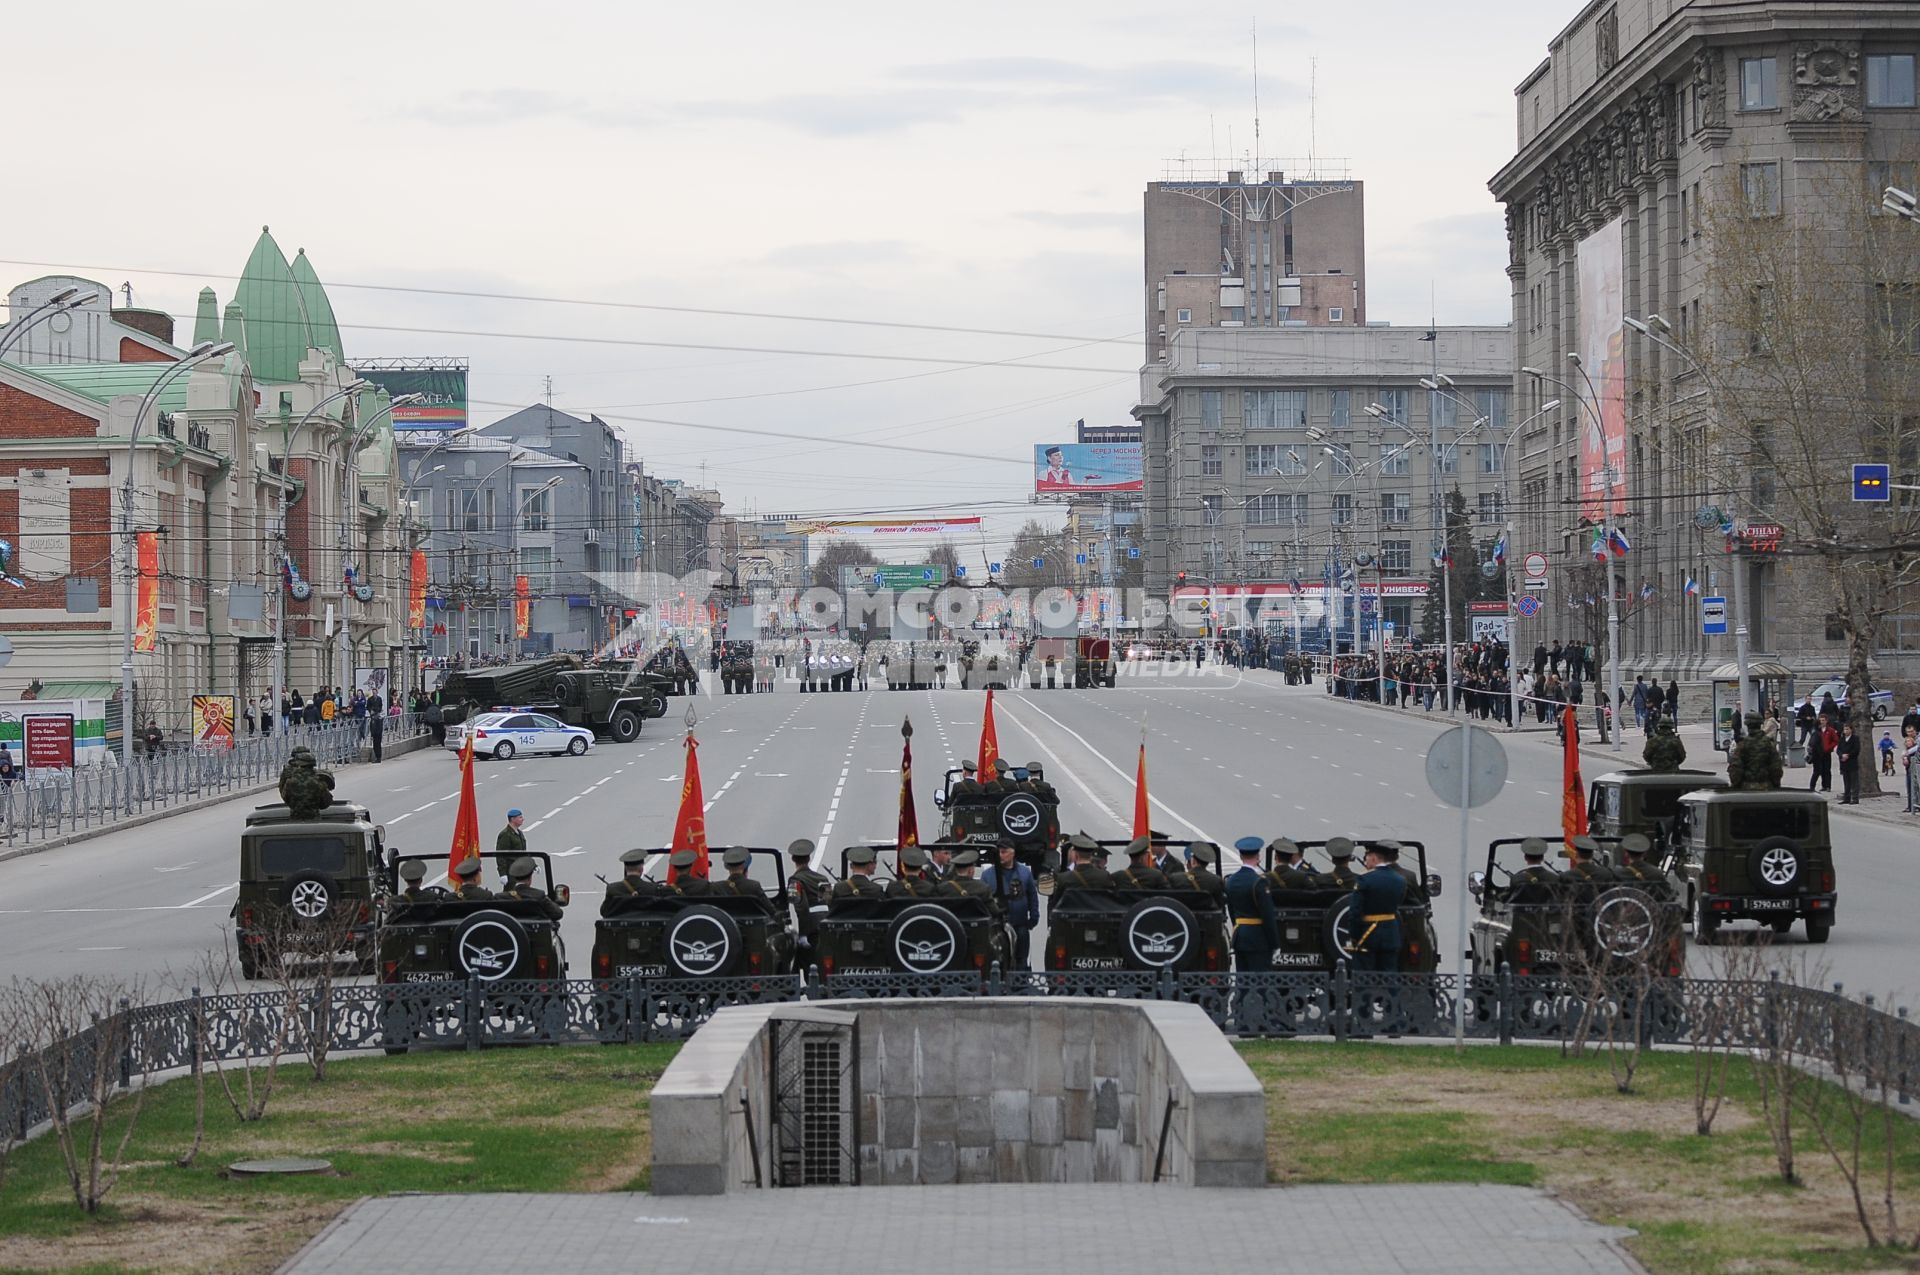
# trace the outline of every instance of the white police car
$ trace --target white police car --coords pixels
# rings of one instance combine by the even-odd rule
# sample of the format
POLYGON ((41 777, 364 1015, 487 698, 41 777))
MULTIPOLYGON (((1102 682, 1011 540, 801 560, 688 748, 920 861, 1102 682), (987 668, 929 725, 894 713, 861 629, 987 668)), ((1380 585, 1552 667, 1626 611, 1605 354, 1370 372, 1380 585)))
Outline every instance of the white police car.
POLYGON ((457 753, 465 746, 467 730, 474 731, 474 756, 505 760, 521 754, 546 753, 585 754, 593 745, 594 733, 586 728, 570 726, 544 714, 518 711, 497 711, 474 715, 467 722, 450 726, 447 731, 446 747, 457 753))

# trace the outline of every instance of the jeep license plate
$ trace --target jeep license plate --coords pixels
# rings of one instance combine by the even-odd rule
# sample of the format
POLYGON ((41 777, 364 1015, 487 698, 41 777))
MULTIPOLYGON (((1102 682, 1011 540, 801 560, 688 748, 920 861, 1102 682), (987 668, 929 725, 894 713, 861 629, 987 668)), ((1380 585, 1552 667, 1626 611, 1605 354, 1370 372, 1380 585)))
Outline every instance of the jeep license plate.
POLYGON ((1290 967, 1307 967, 1316 966, 1322 963, 1323 958, 1316 953, 1298 953, 1281 952, 1273 954, 1271 966, 1275 968, 1290 967))
POLYGON ((1759 911, 1768 910, 1793 910, 1797 905, 1797 900, 1790 898, 1768 899, 1757 898, 1748 900, 1746 905, 1749 910, 1759 911))
POLYGON ((1118 970, 1124 967, 1121 959, 1117 957, 1075 957, 1069 963, 1071 968, 1079 970, 1118 970))
POLYGON ((407 971, 404 976, 402 981, 411 982, 436 982, 453 980, 455 976, 450 972, 418 971, 407 971))
POLYGON ((639 965, 621 965, 616 967, 615 972, 619 977, 641 977, 664 976, 667 968, 661 964, 641 964, 639 965))

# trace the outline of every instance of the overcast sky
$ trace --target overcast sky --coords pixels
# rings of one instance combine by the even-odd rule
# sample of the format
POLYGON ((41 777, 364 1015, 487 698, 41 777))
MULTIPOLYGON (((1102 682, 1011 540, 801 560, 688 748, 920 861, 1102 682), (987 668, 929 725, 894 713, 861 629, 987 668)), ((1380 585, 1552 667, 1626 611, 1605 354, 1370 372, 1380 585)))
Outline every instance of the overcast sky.
MULTIPOLYGON (((1433 295, 1442 324, 1509 321, 1503 224, 1485 183, 1513 150, 1513 89, 1580 5, 1574 0, 1374 0, 1342 5, 1177 5, 1123 1, 926 6, 891 3, 547 4, 134 5, 111 0, 78 9, 41 4, 9 14, 7 165, 0 182, 0 256, 133 283, 136 303, 188 315, 203 282, 224 301, 263 223, 290 255, 303 246, 329 288, 350 355, 466 355, 482 422, 551 393, 556 407, 615 420, 650 471, 720 488, 734 513, 986 512, 1001 543, 1026 512, 1032 443, 1070 439, 1074 420, 1125 422, 1138 385, 1142 188, 1178 157, 1253 161, 1253 19, 1258 18, 1262 155, 1344 159, 1366 184, 1370 318, 1424 324, 1433 295), (340 286, 349 283, 763 312, 1057 335, 1006 337, 438 296, 340 286), (765 429, 851 441, 835 447, 684 428, 661 421, 765 429), (905 357, 1042 362, 1063 370, 951 369, 905 357), (876 440, 978 455, 967 459, 874 450, 876 440), (663 348, 619 342, 758 347, 749 351, 663 348), (886 354, 862 360, 767 350, 886 354), (1317 80, 1317 129, 1309 130, 1309 79, 1317 80)), ((8 263, 7 283, 48 271, 8 263)))

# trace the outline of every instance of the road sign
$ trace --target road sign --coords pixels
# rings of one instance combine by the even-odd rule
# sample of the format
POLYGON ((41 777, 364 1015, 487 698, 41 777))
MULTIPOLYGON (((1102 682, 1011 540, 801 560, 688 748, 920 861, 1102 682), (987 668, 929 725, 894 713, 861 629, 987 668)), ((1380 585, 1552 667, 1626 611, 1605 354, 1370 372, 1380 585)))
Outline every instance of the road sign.
POLYGON ((1518 599, 1516 606, 1519 613, 1522 617, 1531 617, 1537 614, 1541 608, 1542 604, 1539 599, 1529 594, 1518 599))
POLYGON ((1530 592, 1545 592, 1548 588, 1548 580, 1544 578, 1538 579, 1527 579, 1522 582, 1524 589, 1530 592))
POLYGON ((1088 559, 1086 553, 1076 553, 1075 560, 1077 565, 1086 565, 1088 559))
POLYGON ((1445 804, 1455 807, 1477 808, 1490 802, 1505 786, 1508 770, 1507 754, 1498 739, 1489 732, 1478 727, 1462 726, 1450 729, 1435 739, 1427 754, 1425 768, 1430 790, 1445 804))
POLYGON ((954 569, 955 578, 965 578, 967 574, 967 568, 963 565, 956 565, 954 569))
POLYGON ((1137 559, 1139 556, 1139 548, 1136 546, 1129 546, 1127 553, 1128 559, 1137 559))
POLYGON ((1524 574, 1530 579, 1543 579, 1547 576, 1549 568, 1548 560, 1545 554, 1534 552, 1526 555, 1523 561, 1524 574))
POLYGON ((990 575, 996 575, 1002 573, 1003 564, 999 562, 990 562, 988 568, 990 575))
POLYGON ((1044 558, 1037 557, 1032 560, 1032 568, 1036 571, 1044 568, 1044 558))
POLYGON ((1852 466, 1852 501, 1857 502, 1867 502, 1882 503, 1891 501, 1890 465, 1883 463, 1857 463, 1852 466))
POLYGON ((1725 597, 1703 597, 1700 601, 1702 629, 1703 635, 1724 635, 1728 632, 1727 617, 1727 605, 1725 597))

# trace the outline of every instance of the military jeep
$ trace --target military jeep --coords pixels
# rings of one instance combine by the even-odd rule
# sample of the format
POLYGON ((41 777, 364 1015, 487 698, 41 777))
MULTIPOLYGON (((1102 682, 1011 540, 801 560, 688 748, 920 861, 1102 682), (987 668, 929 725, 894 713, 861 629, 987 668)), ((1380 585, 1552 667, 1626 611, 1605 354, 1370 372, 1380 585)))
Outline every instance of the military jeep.
MULTIPOLYGON (((993 963, 1006 968, 1012 948, 1011 935, 992 899, 943 895, 935 896, 876 898, 831 897, 817 937, 821 972, 826 975, 909 973, 930 974, 985 973, 993 963)), ((891 868, 898 846, 878 846, 882 863, 891 868)), ((845 850, 840 863, 842 880, 847 876, 845 850)), ((876 880, 886 883, 886 873, 876 873, 876 880)))
MULTIPOLYGON (((1497 973, 1503 966, 1519 976, 1547 976, 1584 971, 1612 974, 1643 967, 1662 977, 1678 977, 1684 972, 1686 907, 1680 889, 1664 869, 1659 880, 1584 881, 1565 879, 1514 882, 1521 865, 1520 838, 1501 838, 1490 843, 1485 871, 1473 873, 1468 885, 1481 910, 1471 924, 1469 956, 1474 974, 1497 973)), ((1596 838, 1609 857, 1618 857, 1617 840, 1596 838)), ((1557 835, 1540 838, 1553 847, 1562 839, 1557 835)))
MULTIPOLYGON (((496 897, 482 900, 461 900, 443 886, 426 886, 419 901, 408 901, 399 889, 398 865, 412 859, 428 863, 429 878, 445 872, 445 853, 393 855, 387 870, 384 898, 379 913, 377 975, 382 984, 472 979, 488 984, 504 980, 564 980, 568 968, 558 920, 550 917, 544 901, 496 897)), ((564 908, 571 899, 567 886, 554 884, 550 855, 539 852, 524 852, 536 865, 536 882, 543 881, 548 898, 564 908)))
MULTIPOLYGON (((786 888, 785 856, 777 850, 756 848, 749 874, 767 890, 767 897, 727 893, 723 878, 715 875, 712 893, 690 895, 668 892, 607 899, 596 925, 591 967, 593 979, 648 977, 683 978, 782 975, 793 971, 795 941, 786 888)), ((646 868, 649 878, 664 882, 669 850, 651 852, 646 868)))
POLYGON ((1683 796, 1691 791, 1727 789, 1729 783, 1723 773, 1695 770, 1668 772, 1629 770, 1600 775, 1590 783, 1588 803, 1589 833, 1600 841, 1610 865, 1620 866, 1617 848, 1620 839, 1634 833, 1646 835, 1653 845, 1652 859, 1658 861, 1671 852, 1670 835, 1683 796))
POLYGON ((330 960, 341 951, 350 951, 362 965, 372 960, 375 929, 374 905, 384 863, 383 828, 372 823, 366 806, 337 800, 309 820, 295 820, 284 803, 261 806, 248 813, 242 833, 238 893, 232 909, 238 960, 244 978, 258 979, 276 944, 301 944, 303 937, 339 941, 336 950, 311 955, 330 960))
POLYGON ((961 770, 946 770, 941 790, 933 798, 942 813, 941 842, 972 842, 992 846, 1003 835, 1014 843, 1017 858, 1038 875, 1057 871, 1060 864, 1058 802, 1029 791, 1015 790, 1000 794, 955 794, 961 770))
POLYGON ((1682 798, 1675 833, 1676 865, 1687 884, 1696 942, 1712 942, 1723 922, 1752 919, 1771 926, 1777 935, 1789 933, 1796 919, 1804 919, 1809 943, 1826 943, 1835 919, 1837 892, 1826 801, 1805 791, 1695 791, 1682 798))
MULTIPOLYGON (((1356 896, 1350 886, 1335 885, 1301 889, 1272 889, 1271 894, 1278 913, 1280 937, 1272 958, 1272 969, 1329 971, 1350 960, 1352 947, 1364 930, 1356 896)), ((1441 877, 1427 871, 1423 842, 1393 838, 1401 847, 1400 867, 1410 886, 1398 911, 1402 938, 1398 969, 1402 972, 1432 973, 1438 968, 1439 952, 1433 924, 1431 900, 1441 893, 1441 877), (1409 857, 1417 864, 1417 873, 1406 864, 1409 857)), ((1302 850, 1324 852, 1325 841, 1297 841, 1302 850)), ((1354 839, 1356 861, 1363 857, 1371 841, 1354 839)), ((1269 848, 1264 864, 1271 871, 1274 855, 1269 848)))
MULTIPOLYGON (((1073 889, 1055 897, 1048 913, 1048 934, 1044 962, 1047 971, 1062 972, 1109 970, 1152 971, 1170 967, 1177 972, 1225 972, 1232 967, 1224 907, 1216 897, 1202 890, 1073 889)), ((1124 859, 1125 841, 1101 841, 1101 845, 1124 859)))

